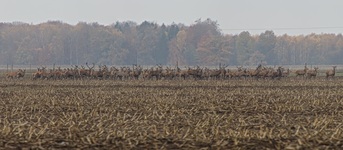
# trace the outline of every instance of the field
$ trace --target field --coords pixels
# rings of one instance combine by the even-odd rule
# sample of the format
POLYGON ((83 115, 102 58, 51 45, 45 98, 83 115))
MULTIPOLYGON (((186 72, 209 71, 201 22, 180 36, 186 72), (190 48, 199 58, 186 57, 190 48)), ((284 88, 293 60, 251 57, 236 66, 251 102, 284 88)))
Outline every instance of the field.
POLYGON ((285 79, 279 80, 253 81, 249 80, 205 81, 180 80, 174 81, 126 81, 76 80, 52 81, 40 80, 36 81, 28 80, 0 80, 0 148, 5 149, 30 148, 37 149, 141 149, 274 149, 343 149, 342 123, 343 117, 343 80, 339 79, 327 81, 323 80, 291 80, 285 79))

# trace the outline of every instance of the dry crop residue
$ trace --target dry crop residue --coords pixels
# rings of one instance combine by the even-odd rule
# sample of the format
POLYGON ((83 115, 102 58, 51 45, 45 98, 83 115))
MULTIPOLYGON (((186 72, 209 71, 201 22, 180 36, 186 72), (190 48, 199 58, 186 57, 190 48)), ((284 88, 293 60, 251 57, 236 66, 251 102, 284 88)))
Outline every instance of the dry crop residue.
POLYGON ((87 81, 43 81, 37 82, 22 80, 20 81, 2 81, 0 85, 0 147, 12 149, 16 148, 51 149, 55 148, 68 149, 185 149, 267 149, 310 149, 317 148, 342 149, 343 93, 339 80, 322 82, 317 80, 309 81, 185 81, 87 81))

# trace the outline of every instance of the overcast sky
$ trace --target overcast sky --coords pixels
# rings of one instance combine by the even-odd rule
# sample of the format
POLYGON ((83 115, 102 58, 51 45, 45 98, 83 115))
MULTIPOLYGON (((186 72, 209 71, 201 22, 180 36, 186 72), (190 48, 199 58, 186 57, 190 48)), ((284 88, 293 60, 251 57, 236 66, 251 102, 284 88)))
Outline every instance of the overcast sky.
POLYGON ((316 33, 334 33, 336 34, 343 33, 343 0, 0 0, 0 22, 9 22, 18 21, 28 23, 38 24, 50 20, 56 20, 75 25, 79 22, 98 22, 99 24, 108 25, 120 21, 133 21, 139 24, 144 21, 151 21, 160 24, 182 23, 188 25, 192 24, 199 18, 203 19, 210 18, 217 21, 224 33, 237 34, 243 31, 248 31, 252 34, 259 34, 266 30, 273 30, 277 35, 286 34, 294 35, 316 33))

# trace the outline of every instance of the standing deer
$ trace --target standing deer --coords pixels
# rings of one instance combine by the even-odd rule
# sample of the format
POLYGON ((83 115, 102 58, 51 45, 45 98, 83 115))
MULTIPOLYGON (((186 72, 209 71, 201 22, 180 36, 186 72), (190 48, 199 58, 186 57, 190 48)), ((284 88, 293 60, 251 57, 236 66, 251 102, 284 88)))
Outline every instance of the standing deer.
POLYGON ((48 73, 46 71, 46 67, 41 66, 43 67, 41 68, 37 68, 37 71, 32 74, 32 79, 35 80, 39 78, 44 79, 46 79, 48 77, 48 73))
POLYGON ((177 73, 179 77, 184 79, 184 80, 189 76, 188 72, 189 71, 184 69, 182 70, 178 67, 176 68, 177 72, 177 73))
POLYGON ((331 70, 326 71, 326 77, 328 80, 329 77, 334 78, 336 71, 336 66, 333 66, 333 69, 331 70))
POLYGON ((314 67, 314 70, 309 70, 306 72, 306 76, 309 78, 315 78, 317 75, 318 71, 318 67, 314 67))
POLYGON ((306 63, 305 64, 305 68, 302 70, 297 70, 295 71, 296 77, 300 76, 304 77, 307 73, 308 69, 306 63))

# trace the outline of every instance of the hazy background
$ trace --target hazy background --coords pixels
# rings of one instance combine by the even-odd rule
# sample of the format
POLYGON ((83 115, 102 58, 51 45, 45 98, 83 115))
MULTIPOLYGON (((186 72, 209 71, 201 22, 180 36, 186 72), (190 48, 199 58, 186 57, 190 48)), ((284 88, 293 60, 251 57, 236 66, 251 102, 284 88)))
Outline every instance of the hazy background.
POLYGON ((103 0, 0 0, 0 65, 53 65, 77 65, 89 63, 115 65, 129 65, 136 64, 149 66, 158 64, 165 65, 218 66, 222 64, 249 66, 255 66, 261 63, 268 65, 326 65, 343 65, 343 18, 343 1, 333 0, 238 0, 234 1, 230 0, 181 0, 129 0, 123 1, 103 0))
POLYGON ((325 33, 342 33, 343 29, 343 21, 342 17, 343 11, 343 1, 339 0, 246 0, 148 0, 127 0, 123 1, 113 0, 1 0, 0 11, 0 22, 11 22, 18 21, 28 23, 37 24, 51 20, 56 20, 75 25, 79 22, 98 22, 99 24, 108 25, 120 21, 133 21, 139 23, 146 21, 151 21, 160 24, 182 23, 186 25, 192 24, 199 18, 203 19, 210 18, 213 20, 218 21, 220 29, 225 33, 238 34, 244 31, 248 31, 252 34, 259 34, 267 30, 273 30, 276 35, 286 34, 293 35, 316 33, 318 34, 325 33))

